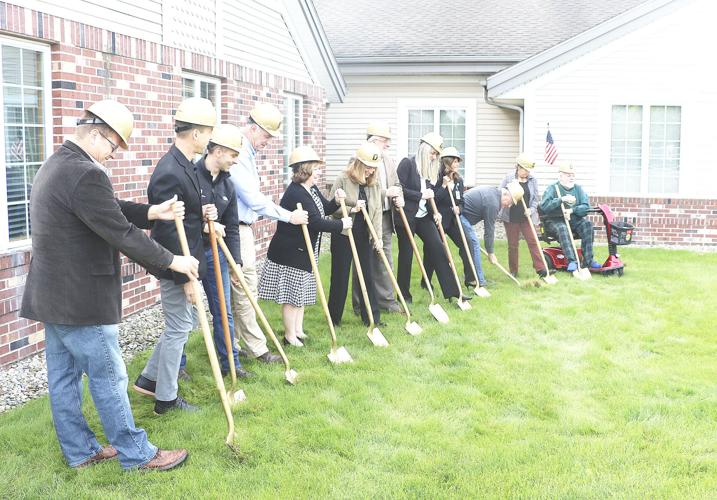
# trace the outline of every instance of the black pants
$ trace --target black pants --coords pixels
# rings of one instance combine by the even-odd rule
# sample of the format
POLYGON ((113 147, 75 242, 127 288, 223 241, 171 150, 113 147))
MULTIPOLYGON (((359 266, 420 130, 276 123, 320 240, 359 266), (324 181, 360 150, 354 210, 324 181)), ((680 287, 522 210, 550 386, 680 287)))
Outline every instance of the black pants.
MULTIPOLYGON (((332 255, 330 289, 328 301, 329 311, 334 325, 340 325, 346 301, 352 260, 352 253, 348 237, 341 234, 333 234, 331 240, 331 251, 332 255)), ((372 268, 371 252, 373 252, 366 223, 360 215, 354 218, 353 232, 358 256, 360 262, 375 323, 378 324, 380 320, 380 314, 373 281, 371 280, 372 268)), ((369 320, 362 293, 360 297, 361 317, 363 322, 368 326, 369 320)))
MULTIPOLYGON (((427 215, 420 218, 415 218, 413 222, 415 233, 423 240, 424 262, 429 261, 436 272, 441 289, 445 298, 456 297, 461 295, 451 271, 438 230, 431 216, 427 215)), ((410 286, 413 252, 410 242, 402 223, 398 223, 396 229, 399 246, 397 281, 404 296, 407 300, 411 298, 410 286)))
MULTIPOLYGON (((477 278, 473 274, 465 249, 458 224, 454 222, 446 232, 447 237, 449 237, 459 249, 459 254, 463 264, 464 276, 464 282, 477 282, 477 278)), ((424 256, 423 261, 427 276, 431 281, 433 276, 434 270, 431 261, 424 256)))

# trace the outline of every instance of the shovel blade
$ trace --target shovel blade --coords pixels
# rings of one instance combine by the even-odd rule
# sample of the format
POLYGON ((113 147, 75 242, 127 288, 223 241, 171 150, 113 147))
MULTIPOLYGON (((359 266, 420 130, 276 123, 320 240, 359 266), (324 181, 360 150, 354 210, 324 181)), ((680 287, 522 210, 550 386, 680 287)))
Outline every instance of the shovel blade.
POLYGON ((388 347, 389 343, 380 331, 379 329, 374 327, 367 332, 368 337, 374 346, 383 347, 388 347))
POLYGON ((422 329, 420 325, 419 325, 415 322, 407 322, 405 326, 406 331, 411 335, 414 336, 418 335, 422 333, 422 329))
POLYGON ((474 291, 476 295, 482 298, 487 298, 491 296, 490 292, 484 287, 475 287, 474 291))
POLYGON ((471 305, 469 302, 459 299, 456 303, 459 309, 463 310, 461 311, 466 311, 471 309, 471 305))
POLYGON ((447 314, 443 308, 438 304, 429 304, 429 310, 435 319, 440 323, 444 323, 444 324, 449 322, 449 318, 447 314))
POLYGON ((584 280, 588 280, 592 278, 592 274, 590 273, 589 269, 585 268, 581 268, 580 273, 582 276, 584 280))
POLYGON ((572 273, 575 278, 581 281, 585 281, 590 278, 589 276, 587 277, 585 276, 581 268, 581 270, 577 270, 572 273))
POLYGON ((290 369, 285 371, 284 375, 287 382, 288 383, 292 385, 295 385, 298 377, 298 373, 293 369, 290 369))
POLYGON ((558 282, 557 278, 553 275, 547 275, 541 279, 547 284, 550 285, 558 283, 558 282))
POLYGON ((330 362, 335 364, 348 363, 353 362, 352 358, 346 349, 342 346, 335 349, 330 352, 327 356, 330 362))
POLYGON ((233 393, 230 392, 228 395, 232 405, 237 405, 247 400, 247 397, 245 393, 242 389, 240 389, 233 393))

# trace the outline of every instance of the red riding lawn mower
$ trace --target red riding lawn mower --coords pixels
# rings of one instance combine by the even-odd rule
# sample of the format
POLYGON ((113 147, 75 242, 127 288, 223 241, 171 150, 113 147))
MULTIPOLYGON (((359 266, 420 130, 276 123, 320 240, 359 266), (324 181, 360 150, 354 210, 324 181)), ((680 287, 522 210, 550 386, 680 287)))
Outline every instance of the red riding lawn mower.
MULTIPOLYGON (((601 214, 608 243, 609 254, 601 268, 591 268, 589 272, 605 275, 617 274, 619 276, 623 276, 625 264, 621 260, 617 251, 617 246, 628 245, 632 242, 633 233, 635 229, 633 225, 626 222, 617 221, 608 205, 602 204, 589 208, 588 213, 601 214)), ((551 272, 555 270, 566 270, 568 262, 560 246, 550 246, 542 249, 551 272)), ((555 238, 549 236, 545 233, 543 224, 541 224, 540 239, 548 243, 556 242, 555 238)), ((577 243, 578 259, 582 262, 582 251, 577 243)), ((575 239, 578 236, 574 234, 575 239)))

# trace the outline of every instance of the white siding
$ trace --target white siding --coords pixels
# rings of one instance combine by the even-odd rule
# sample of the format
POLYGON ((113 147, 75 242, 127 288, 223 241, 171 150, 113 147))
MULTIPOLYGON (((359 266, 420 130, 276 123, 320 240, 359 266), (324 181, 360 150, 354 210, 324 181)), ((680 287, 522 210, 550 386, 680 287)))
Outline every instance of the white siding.
POLYGON ((311 77, 283 17, 284 13, 283 4, 277 1, 243 0, 222 0, 222 51, 226 60, 297 80, 312 82, 311 77))
MULTIPOLYGON (((524 98, 526 113, 526 149, 538 158, 542 158, 548 121, 559 153, 559 159, 573 162, 578 170, 578 181, 594 194, 631 194, 609 192, 611 108, 612 104, 675 105, 682 107, 680 191, 665 196, 717 198, 717 186, 712 182, 704 182, 714 174, 714 149, 717 142, 714 123, 717 112, 717 90, 712 77, 713 46, 708 35, 714 30, 713 22, 717 15, 717 5, 708 0, 696 0, 685 3, 680 9, 594 51, 501 96, 505 98, 524 98)), ((555 177, 554 168, 543 165, 537 169, 538 176, 551 181, 555 177)))
POLYGON ((162 0, 115 0, 109 1, 95 0, 27 0, 20 3, 25 7, 59 17, 68 19, 122 34, 156 42, 162 42, 162 0))
POLYGON ((170 1, 164 0, 164 7, 163 30, 165 44, 201 54, 213 56, 217 52, 216 28, 217 22, 216 1, 198 0, 174 0, 170 1))
POLYGON ((408 76, 356 76, 346 75, 348 91, 343 103, 330 105, 327 112, 326 125, 326 142, 327 180, 332 180, 345 165, 365 137, 366 125, 373 120, 384 120, 389 122, 394 136, 391 147, 391 155, 398 156, 404 146, 399 143, 400 101, 405 99, 418 100, 422 99, 440 101, 448 99, 468 100, 475 104, 475 148, 473 152, 474 164, 471 168, 475 174, 466 180, 467 185, 497 184, 506 172, 511 168, 518 149, 518 112, 497 108, 486 103, 483 98, 483 89, 480 78, 461 76, 430 77, 408 76))

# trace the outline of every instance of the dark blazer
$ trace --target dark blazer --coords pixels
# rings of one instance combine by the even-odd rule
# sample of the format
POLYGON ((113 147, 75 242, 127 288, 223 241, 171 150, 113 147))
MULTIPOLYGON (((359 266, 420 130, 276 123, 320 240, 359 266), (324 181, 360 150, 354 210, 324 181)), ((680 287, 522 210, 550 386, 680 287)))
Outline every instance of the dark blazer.
MULTIPOLYGON (((442 217, 442 226, 447 233, 457 222, 453 210, 448 188, 443 186, 444 169, 442 167, 439 173, 438 178, 434 187, 435 199, 438 210, 442 217)), ((463 201, 464 183, 462 177, 458 176, 454 181, 453 198, 457 206, 462 207, 463 201)))
MULTIPOLYGON (((304 210, 308 211, 308 226, 312 249, 307 250, 301 226, 279 221, 277 225, 277 229, 270 243, 267 256, 273 262, 306 271, 311 272, 311 263, 309 259, 313 257, 313 248, 316 244, 320 232, 340 233, 344 227, 341 220, 331 219, 322 217, 313 199, 307 190, 300 184, 292 182, 285 191, 280 204, 284 208, 293 212, 297 207, 297 203, 301 203, 304 210)), ((333 198, 330 202, 325 198, 315 186, 311 188, 321 199, 325 215, 330 215, 340 208, 333 198)))
MULTIPOLYGON (((417 170, 417 165, 414 157, 408 157, 401 160, 397 169, 397 175, 403 191, 403 195, 405 202, 404 211, 413 231, 414 228, 414 221, 422 195, 421 178, 417 170)), ((428 213, 432 215, 432 210, 429 201, 426 205, 428 213)), ((397 224, 401 223, 400 214, 393 218, 397 224)))
POLYGON ((166 270, 173 260, 173 255, 148 237, 140 228, 150 228, 147 216, 149 205, 116 200, 109 178, 80 147, 67 140, 40 168, 33 183, 30 202, 30 214, 32 225, 32 257, 24 291, 20 316, 45 322, 70 325, 118 324, 121 320, 122 304, 122 285, 119 250, 145 267, 166 270))
MULTIPOLYGON (((195 164, 201 191, 201 204, 215 204, 218 213, 217 221, 225 226, 225 242, 232 256, 238 265, 242 265, 240 249, 239 224, 236 193, 233 183, 230 179, 231 173, 223 171, 219 172, 215 180, 205 165, 205 156, 195 164)), ((202 233, 203 243, 205 251, 211 248, 210 239, 208 233, 202 233)))
MULTIPOLYGON (((185 202, 185 211, 184 226, 190 252, 199 262, 199 274, 200 278, 204 277, 207 268, 202 237, 203 223, 199 181, 195 171, 195 167, 176 146, 172 145, 169 151, 160 159, 153 172, 147 189, 148 203, 157 204, 171 198, 176 194, 179 200, 185 202)), ((157 221, 153 226, 151 234, 152 238, 175 255, 182 255, 174 221, 157 221)), ((184 284, 190 279, 184 274, 166 270, 154 273, 158 278, 173 279, 176 284, 184 284)))

